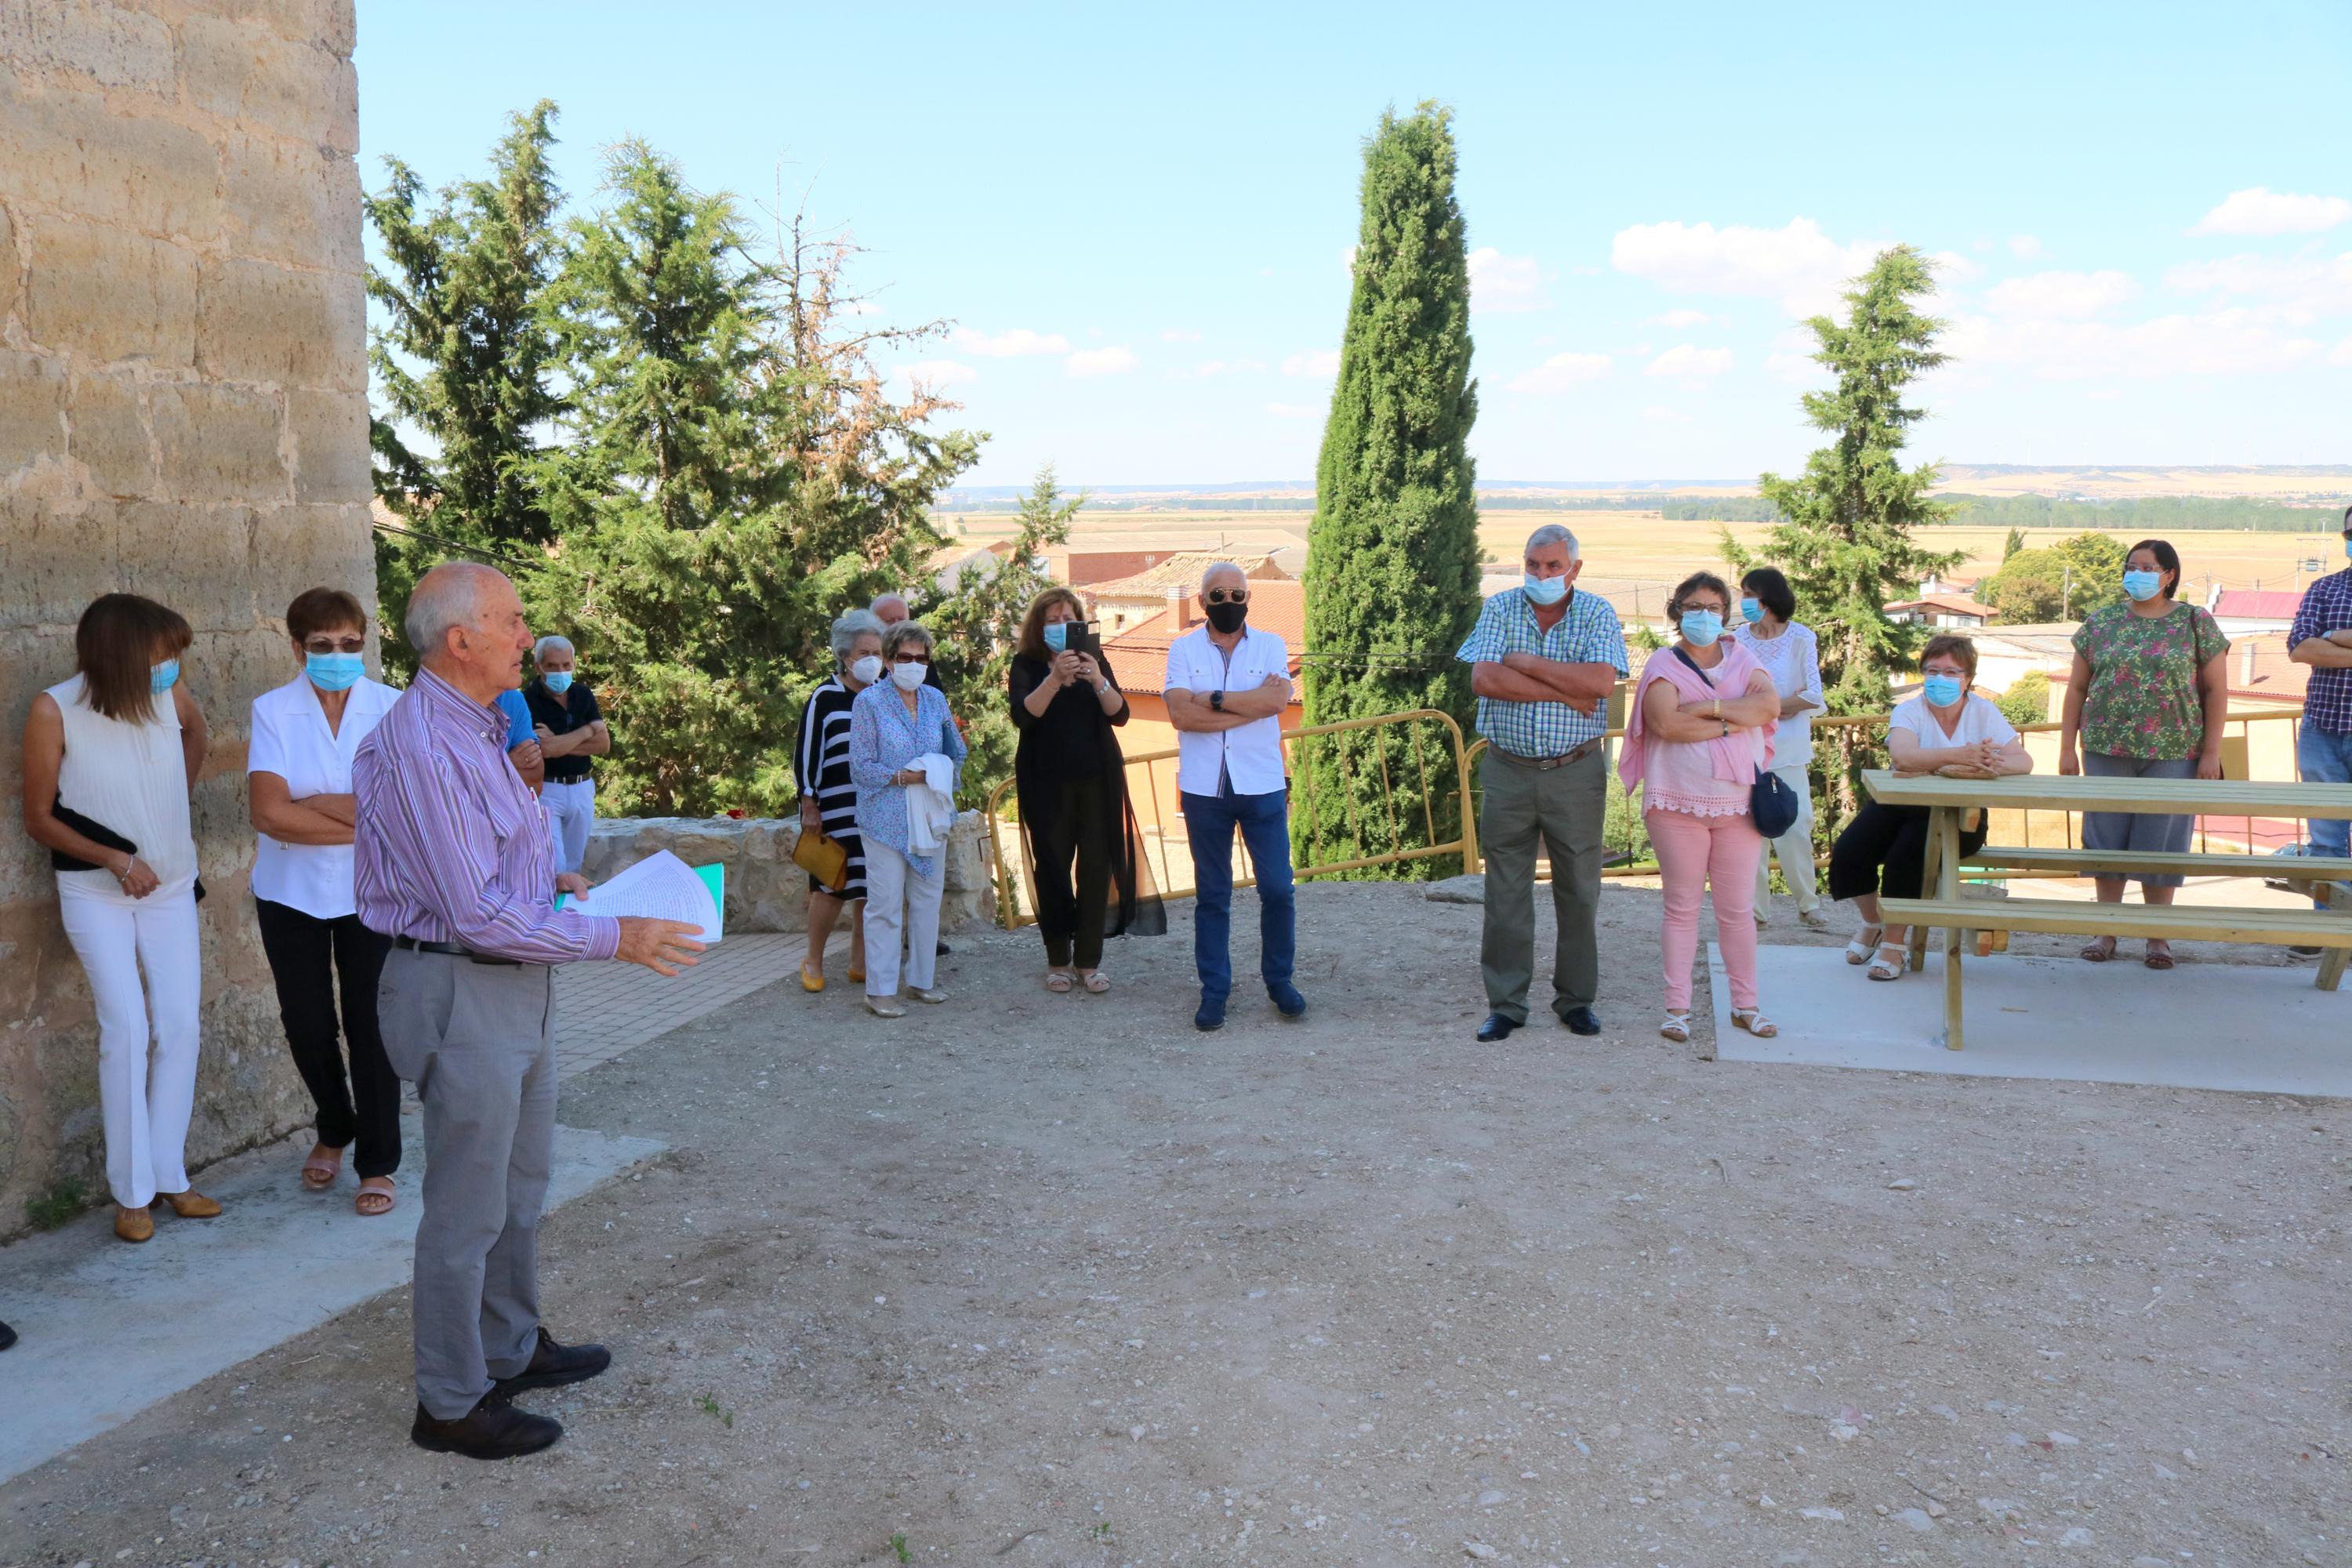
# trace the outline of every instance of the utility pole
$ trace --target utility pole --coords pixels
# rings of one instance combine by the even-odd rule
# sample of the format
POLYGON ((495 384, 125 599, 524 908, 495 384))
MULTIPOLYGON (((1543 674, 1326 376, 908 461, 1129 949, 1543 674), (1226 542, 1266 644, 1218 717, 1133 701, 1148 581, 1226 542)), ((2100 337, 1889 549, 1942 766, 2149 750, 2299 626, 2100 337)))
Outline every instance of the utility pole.
POLYGON ((2072 569, 2070 563, 2063 568, 2062 593, 2062 620, 2071 620, 2071 589, 2072 569))

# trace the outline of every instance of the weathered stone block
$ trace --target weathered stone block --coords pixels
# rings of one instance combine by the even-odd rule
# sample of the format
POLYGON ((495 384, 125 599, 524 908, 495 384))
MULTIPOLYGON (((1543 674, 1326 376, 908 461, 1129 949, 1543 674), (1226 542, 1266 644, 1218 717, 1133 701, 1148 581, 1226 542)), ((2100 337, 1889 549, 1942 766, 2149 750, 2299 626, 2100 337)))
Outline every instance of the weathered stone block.
POLYGON ((92 598, 121 586, 118 552, 118 510, 112 502, 83 499, 65 500, 36 491, 0 489, 0 582, 6 585, 1 597, 14 624, 70 628, 92 598))
POLYGON ((363 390, 364 300, 362 281, 354 275, 292 270, 268 261, 232 258, 204 261, 197 284, 196 363, 206 377, 363 390))
POLYGON ((215 238, 220 227, 219 153, 206 137, 164 117, 161 104, 153 113, 130 111, 98 92, 24 79, 0 68, 0 161, 11 196, 32 205, 67 212, 158 237, 182 236, 197 244, 215 238))
POLYGON ((269 501, 289 496, 288 476, 280 453, 284 420, 281 396, 276 393, 232 385, 158 384, 151 391, 152 421, 161 458, 160 489, 165 497, 184 501, 269 501))
MULTIPOLYGON (((730 932, 795 931, 806 930, 807 877, 790 858, 801 828, 797 819, 736 819, 723 818, 625 818, 599 820, 593 828, 582 867, 591 882, 604 879, 657 850, 667 849, 693 867, 719 862, 726 866, 726 927, 730 932)), ((992 918, 995 903, 982 814, 968 811, 959 815, 947 847, 941 929, 964 928, 992 918)))
POLYGON ((171 29, 161 18, 96 0, 0 0, 0 58, 35 69, 79 73, 103 86, 166 93, 173 88, 173 54, 171 29))
POLYGON ((8 337, 12 319, 18 315, 22 308, 22 270, 16 252, 15 226, 6 207, 0 205, 0 341, 8 337))
POLYGON ((106 495, 124 499, 148 496, 154 489, 154 468, 139 382, 127 375, 101 372, 75 377, 68 395, 68 458, 87 468, 91 486, 106 495))
POLYGON ((0 479, 43 458, 61 457, 66 449, 65 411, 67 377, 62 361, 43 355, 0 349, 0 479))
POLYGON ((362 392, 339 393, 316 388, 289 392, 289 412, 296 455, 295 491, 298 500, 306 502, 365 502, 372 487, 366 395, 362 392))
POLYGON ((195 14, 227 21, 257 22, 285 40, 320 46, 331 52, 349 57, 355 46, 354 6, 351 0, 118 0, 118 4, 132 8, 179 16, 195 14))
POLYGON ((259 510, 254 516, 250 573, 256 618, 266 622, 282 616, 286 605, 300 592, 315 586, 339 587, 356 594, 372 609, 373 552, 364 527, 364 502, 347 505, 279 506, 259 510))
POLYGON ((360 180, 352 160, 318 146, 237 132, 230 135, 220 159, 226 236, 232 249, 240 256, 357 273, 362 266, 360 180))
POLYGON ((235 505, 194 505, 176 501, 143 500, 122 503, 118 510, 119 586, 178 608, 199 634, 231 629, 250 631, 257 618, 248 550, 253 528, 250 509, 235 505))
POLYGON ((198 107, 246 125, 346 153, 356 153, 356 78, 349 60, 318 45, 294 41, 251 22, 199 16, 187 18, 179 30, 181 72, 190 101, 198 107))
POLYGON ((47 348, 75 351, 103 362, 139 357, 165 367, 184 367, 193 363, 197 269, 194 256, 176 246, 115 227, 46 216, 34 220, 28 321, 32 340, 47 348))

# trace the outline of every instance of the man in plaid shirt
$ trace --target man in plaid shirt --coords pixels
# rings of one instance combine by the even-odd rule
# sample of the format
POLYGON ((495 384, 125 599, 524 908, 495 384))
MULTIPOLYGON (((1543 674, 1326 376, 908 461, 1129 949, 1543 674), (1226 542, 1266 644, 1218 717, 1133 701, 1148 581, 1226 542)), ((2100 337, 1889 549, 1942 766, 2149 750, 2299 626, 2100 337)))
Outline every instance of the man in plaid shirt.
MULTIPOLYGON (((2298 735, 2298 763, 2305 782, 2352 784, 2352 566, 2317 579, 2305 590, 2287 637, 2292 660, 2311 666, 2298 735)), ((2314 853, 2324 856, 2346 857, 2352 822, 2313 819, 2309 825, 2314 853)), ((2344 550, 2352 557, 2352 506, 2344 514, 2344 550)))
POLYGON ((1602 1026, 1593 1010, 1599 982, 1596 921, 1603 852, 1608 699, 1627 670, 1622 626, 1612 607, 1596 595, 1573 590, 1581 565, 1574 535, 1551 523, 1535 531, 1525 546, 1523 585, 1489 597, 1458 658, 1472 665, 1479 730, 1490 744, 1482 770, 1481 847, 1486 858, 1482 973, 1492 1012, 1475 1033, 1480 1041, 1499 1041, 1525 1024, 1533 963, 1535 852, 1539 836, 1550 859, 1556 921, 1553 1009, 1573 1033, 1595 1036, 1602 1026))

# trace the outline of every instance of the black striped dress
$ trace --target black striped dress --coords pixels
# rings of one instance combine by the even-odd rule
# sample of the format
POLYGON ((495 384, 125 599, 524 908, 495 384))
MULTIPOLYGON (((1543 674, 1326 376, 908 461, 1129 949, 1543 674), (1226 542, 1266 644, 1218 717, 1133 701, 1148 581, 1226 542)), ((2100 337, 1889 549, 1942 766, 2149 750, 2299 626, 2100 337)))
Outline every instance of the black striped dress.
MULTIPOLYGON (((851 709, 854 696, 835 675, 813 690, 803 715, 794 757, 795 780, 804 799, 813 795, 817 802, 824 833, 842 845, 847 854, 847 881, 836 896, 848 902, 866 899, 864 851, 856 821, 856 795, 849 770, 851 709)), ((829 891, 814 876, 810 879, 812 891, 829 891)))

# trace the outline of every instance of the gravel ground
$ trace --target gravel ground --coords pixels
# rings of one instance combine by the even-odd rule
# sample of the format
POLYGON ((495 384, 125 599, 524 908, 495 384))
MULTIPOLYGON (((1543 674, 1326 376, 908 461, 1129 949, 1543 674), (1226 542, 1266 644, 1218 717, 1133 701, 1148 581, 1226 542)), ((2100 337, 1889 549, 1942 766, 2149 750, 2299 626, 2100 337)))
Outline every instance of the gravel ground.
MULTIPOLYGON (((1113 944, 1114 996, 1047 996, 1029 935, 964 935, 944 970, 952 1002, 885 1026, 847 992, 764 991, 566 1085, 564 1121, 664 1139, 674 1151, 551 1216, 541 1247, 550 1326, 614 1348, 606 1377, 526 1400, 569 1427, 547 1456, 489 1467, 410 1447, 406 1293, 395 1292, 174 1398, 0 1492, 0 1562, 347 1564, 1503 1563, 1535 1564, 2352 1563, 2346 1215, 2352 1116, 2340 1101, 1715 1063, 1654 1036, 1655 893, 1614 888, 1604 903, 1607 1036, 1582 1041, 1544 1022, 1497 1048, 1475 1045, 1476 910, 1391 886, 1321 886, 1301 895, 1309 1022, 1285 1026, 1253 995, 1217 1037, 1190 1030, 1189 934, 1113 944)), ((1785 900, 1769 935, 1798 937, 1785 900)))

